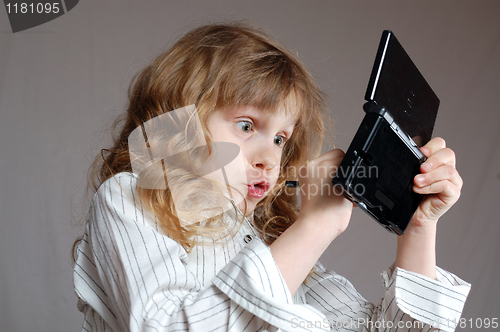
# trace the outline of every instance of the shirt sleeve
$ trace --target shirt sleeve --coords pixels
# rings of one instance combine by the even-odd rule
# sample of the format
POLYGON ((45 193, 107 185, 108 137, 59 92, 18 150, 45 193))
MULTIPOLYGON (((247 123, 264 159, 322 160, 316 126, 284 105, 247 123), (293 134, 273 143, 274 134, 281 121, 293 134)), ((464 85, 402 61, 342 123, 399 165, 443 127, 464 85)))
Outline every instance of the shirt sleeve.
POLYGON ((181 246, 158 230, 138 204, 134 196, 135 179, 130 175, 114 177, 102 184, 93 199, 90 218, 84 236, 77 249, 74 276, 75 291, 79 298, 79 308, 87 315, 83 330, 146 331, 271 331, 284 330, 312 331, 317 329, 292 326, 291 320, 318 320, 323 315, 310 306, 293 304, 291 296, 267 246, 258 239, 254 239, 217 273, 211 285, 203 287, 187 266, 187 254, 181 246))
POLYGON ((344 277, 326 270, 319 262, 315 267, 314 272, 304 283, 306 302, 324 313, 332 331, 454 331, 456 326, 460 319, 464 304, 470 289, 471 285, 437 266, 437 280, 399 268, 390 268, 381 274, 385 290, 385 294, 378 305, 367 302, 344 277))

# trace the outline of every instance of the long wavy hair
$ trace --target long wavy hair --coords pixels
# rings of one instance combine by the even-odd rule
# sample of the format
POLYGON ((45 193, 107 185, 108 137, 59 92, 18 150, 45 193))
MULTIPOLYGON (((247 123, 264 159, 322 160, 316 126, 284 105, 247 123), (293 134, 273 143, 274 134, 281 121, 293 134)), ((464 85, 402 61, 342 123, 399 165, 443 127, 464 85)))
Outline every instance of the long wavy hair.
MULTIPOLYGON (((121 130, 115 138, 111 148, 102 150, 95 160, 90 173, 91 183, 95 191, 106 180, 121 172, 132 172, 128 139, 132 131, 146 122, 170 111, 195 104, 206 141, 210 143, 210 134, 205 126, 214 111, 241 106, 251 106, 270 112, 284 111, 299 118, 292 135, 283 148, 279 178, 271 193, 256 206, 253 216, 253 224, 261 233, 264 240, 270 244, 295 221, 299 213, 296 194, 285 189, 285 180, 297 180, 297 169, 308 160, 320 155, 324 131, 323 119, 325 104, 322 94, 311 75, 295 55, 259 29, 238 23, 201 26, 187 33, 170 48, 159 55, 135 76, 130 86, 128 94, 129 100, 126 114, 120 121, 121 130)), ((155 217, 163 231, 189 251, 196 242, 195 238, 221 231, 220 216, 210 218, 203 223, 183 223, 175 211, 171 193, 166 189, 152 189, 138 188, 137 193, 142 203, 155 217)), ((196 184, 187 180, 183 187, 187 198, 200 192, 196 184)))

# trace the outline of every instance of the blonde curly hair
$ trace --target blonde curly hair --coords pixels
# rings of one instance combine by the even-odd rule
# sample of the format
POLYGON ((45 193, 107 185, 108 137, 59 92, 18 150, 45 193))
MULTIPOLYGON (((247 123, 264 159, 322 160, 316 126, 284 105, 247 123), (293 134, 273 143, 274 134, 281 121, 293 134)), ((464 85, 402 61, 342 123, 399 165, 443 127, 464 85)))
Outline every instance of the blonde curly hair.
MULTIPOLYGON (((115 137, 112 149, 103 149, 95 161, 91 172, 92 184, 95 190, 105 181, 117 173, 132 171, 127 138, 133 130, 149 120, 173 110, 194 104, 208 143, 210 138, 206 125, 214 111, 239 106, 251 106, 270 112, 283 110, 299 117, 291 138, 285 144, 282 156, 280 174, 274 189, 255 207, 253 222, 265 241, 270 244, 297 219, 298 213, 296 195, 283 190, 286 180, 293 180, 297 178, 296 170, 308 160, 320 155, 324 131, 322 118, 326 107, 322 94, 311 75, 295 55, 259 29, 238 23, 201 26, 187 33, 169 49, 162 53, 136 75, 129 89, 129 104, 120 133, 115 137)), ((220 215, 203 223, 183 224, 175 212, 169 189, 150 189, 138 188, 137 193, 144 206, 153 213, 162 229, 188 251, 195 245, 195 237, 221 232, 220 215)), ((198 188, 187 180, 185 190, 195 193, 198 188)))

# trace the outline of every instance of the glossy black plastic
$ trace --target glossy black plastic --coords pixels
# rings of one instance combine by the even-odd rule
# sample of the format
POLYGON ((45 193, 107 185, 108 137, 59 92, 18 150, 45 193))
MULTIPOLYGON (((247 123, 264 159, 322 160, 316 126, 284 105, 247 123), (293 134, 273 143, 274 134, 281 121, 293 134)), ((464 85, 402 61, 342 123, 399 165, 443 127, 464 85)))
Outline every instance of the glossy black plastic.
POLYGON ((404 233, 423 196, 412 191, 414 177, 420 172, 420 164, 425 161, 425 157, 418 148, 430 140, 439 105, 439 100, 391 31, 384 31, 378 49, 365 97, 368 102, 363 107, 366 114, 333 180, 333 186, 342 190, 345 195, 389 231, 400 235, 404 233))

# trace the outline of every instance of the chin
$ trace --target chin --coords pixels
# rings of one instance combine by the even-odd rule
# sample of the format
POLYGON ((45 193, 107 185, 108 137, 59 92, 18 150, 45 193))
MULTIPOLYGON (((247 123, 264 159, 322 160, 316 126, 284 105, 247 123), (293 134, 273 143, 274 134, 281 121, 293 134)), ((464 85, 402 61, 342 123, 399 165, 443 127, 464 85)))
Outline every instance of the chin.
MULTIPOLYGON (((245 214, 245 216, 248 216, 252 214, 255 209, 256 206, 260 200, 256 202, 251 201, 247 199, 246 198, 247 206, 247 210, 245 214)), ((238 203, 238 207, 242 213, 244 213, 245 205, 244 201, 242 201, 239 205, 238 203)))

